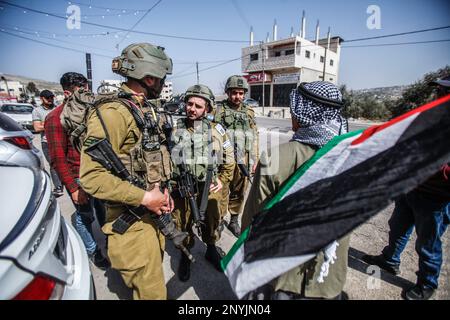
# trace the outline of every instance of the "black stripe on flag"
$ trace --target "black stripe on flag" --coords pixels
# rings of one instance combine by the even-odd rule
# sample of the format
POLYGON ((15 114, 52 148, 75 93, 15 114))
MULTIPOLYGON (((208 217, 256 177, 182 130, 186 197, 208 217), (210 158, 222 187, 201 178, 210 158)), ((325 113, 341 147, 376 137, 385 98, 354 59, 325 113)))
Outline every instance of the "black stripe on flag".
POLYGON ((297 256, 317 252, 333 241, 342 237, 366 221, 388 205, 399 196, 414 189, 439 170, 442 165, 450 161, 450 103, 446 102, 419 114, 403 134, 395 145, 336 176, 321 180, 306 187, 285 198, 270 209, 255 215, 245 247, 245 261, 249 262, 271 258, 297 256))

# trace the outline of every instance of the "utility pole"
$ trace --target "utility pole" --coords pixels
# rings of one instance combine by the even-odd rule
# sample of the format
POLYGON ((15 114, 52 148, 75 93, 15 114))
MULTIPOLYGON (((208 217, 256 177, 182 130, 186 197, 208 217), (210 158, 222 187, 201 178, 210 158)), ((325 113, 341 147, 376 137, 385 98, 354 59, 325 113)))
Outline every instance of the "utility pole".
POLYGON ((263 78, 262 87, 262 111, 263 117, 265 114, 264 110, 265 102, 265 54, 264 47, 265 46, 261 45, 262 49, 262 74, 263 78))
POLYGON ((197 78, 197 86, 199 83, 199 64, 200 63, 196 62, 196 66, 197 78))
POLYGON ((326 67, 327 51, 329 49, 325 48, 324 60, 323 73, 323 79, 321 80, 325 81, 326 67))
POLYGON ((3 75, 1 78, 5 83, 6 89, 8 96, 8 98, 12 98, 11 97, 8 84, 7 80, 3 75))
POLYGON ((323 75, 323 81, 326 81, 326 77, 325 79, 326 73, 327 56, 327 52, 329 48, 330 44, 330 27, 328 28, 327 39, 327 46, 325 48, 324 60, 323 75))
POLYGON ((88 86, 90 91, 92 91, 92 74, 91 59, 91 55, 90 53, 86 53, 86 60, 87 72, 88 86))

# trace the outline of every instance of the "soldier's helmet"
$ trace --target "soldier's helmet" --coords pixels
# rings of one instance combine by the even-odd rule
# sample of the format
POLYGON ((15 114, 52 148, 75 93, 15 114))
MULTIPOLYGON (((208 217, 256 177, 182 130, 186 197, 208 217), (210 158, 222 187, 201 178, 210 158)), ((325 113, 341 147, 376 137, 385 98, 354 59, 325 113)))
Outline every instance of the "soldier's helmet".
POLYGON ((122 76, 140 80, 147 76, 155 77, 162 80, 167 74, 172 74, 173 65, 172 61, 165 52, 163 47, 155 46, 148 43, 135 43, 124 48, 120 56, 113 59, 112 64, 112 71, 122 76))
POLYGON ((185 97, 185 102, 187 102, 189 98, 194 96, 202 98, 206 100, 211 108, 215 107, 214 106, 215 101, 215 97, 212 91, 208 86, 199 84, 200 85, 195 85, 190 87, 186 90, 185 97))
POLYGON ((234 75, 230 77, 227 80, 225 87, 225 92, 227 93, 229 89, 244 89, 245 93, 246 92, 249 90, 249 86, 247 80, 243 77, 238 75, 234 75))

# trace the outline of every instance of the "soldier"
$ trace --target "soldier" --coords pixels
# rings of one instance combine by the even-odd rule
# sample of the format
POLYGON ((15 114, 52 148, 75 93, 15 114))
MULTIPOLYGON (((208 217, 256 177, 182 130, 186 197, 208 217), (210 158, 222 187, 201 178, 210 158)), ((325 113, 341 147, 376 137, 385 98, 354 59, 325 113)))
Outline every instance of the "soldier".
POLYGON ((228 96, 227 100, 220 102, 215 110, 215 122, 220 123, 225 127, 230 138, 234 142, 235 160, 237 164, 233 176, 231 183, 223 187, 223 200, 221 204, 224 214, 230 211, 230 221, 227 226, 234 236, 239 237, 240 233, 240 228, 238 222, 238 218, 243 208, 245 192, 248 185, 249 176, 245 177, 244 172, 254 174, 258 160, 259 152, 258 131, 255 120, 254 110, 243 103, 244 97, 249 87, 246 79, 240 76, 235 75, 228 78, 225 87, 225 91, 228 96))
MULTIPOLYGON (((172 150, 172 158, 175 162, 174 173, 175 178, 180 175, 180 165, 186 164, 183 169, 188 171, 198 183, 197 204, 201 212, 207 203, 205 222, 200 228, 202 240, 207 246, 205 257, 217 270, 221 271, 220 261, 224 254, 221 249, 215 246, 220 237, 218 230, 222 217, 220 203, 222 195, 222 188, 231 181, 235 164, 234 163, 233 148, 224 128, 219 124, 215 124, 206 118, 207 113, 211 111, 214 104, 214 95, 208 87, 203 85, 196 85, 187 89, 185 96, 186 110, 187 117, 178 120, 173 140, 176 147, 172 150), (205 188, 209 188, 209 195, 204 193, 205 188), (208 186, 206 181, 213 181, 208 186)), ((195 216, 187 198, 183 198, 180 193, 177 194, 179 183, 172 194, 175 202, 174 219, 180 230, 189 232, 189 236, 185 241, 185 246, 189 248, 193 247, 195 236, 192 229, 195 216)), ((178 271, 178 276, 181 281, 187 281, 190 276, 190 261, 182 254, 178 271)))
POLYGON ((116 219, 128 213, 127 206, 134 207, 141 205, 158 215, 172 210, 172 204, 167 192, 160 192, 160 184, 169 179, 171 172, 170 155, 164 143, 164 137, 160 134, 161 124, 164 120, 162 116, 157 117, 154 108, 163 87, 166 75, 172 73, 172 62, 161 47, 157 47, 147 43, 130 44, 112 63, 112 71, 126 78, 126 82, 122 85, 118 94, 97 106, 96 110, 88 115, 86 138, 83 145, 81 156, 80 181, 84 190, 97 198, 105 201, 106 211, 106 222, 102 229, 107 236, 108 254, 112 267, 120 272, 125 284, 133 290, 133 299, 166 299, 166 287, 163 272, 162 262, 165 239, 148 213, 144 215, 122 234, 112 226, 116 219), (146 183, 147 189, 143 190, 114 175, 87 154, 86 150, 105 137, 109 141, 115 154, 120 158, 129 172, 146 183))

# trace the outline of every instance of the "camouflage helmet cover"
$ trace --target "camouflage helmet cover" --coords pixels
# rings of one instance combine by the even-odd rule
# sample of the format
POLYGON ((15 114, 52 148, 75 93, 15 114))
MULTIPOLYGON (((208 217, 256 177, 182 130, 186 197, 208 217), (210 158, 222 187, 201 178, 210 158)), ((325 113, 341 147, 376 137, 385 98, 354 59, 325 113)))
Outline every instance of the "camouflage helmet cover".
POLYGON ((225 87, 225 92, 228 92, 229 89, 244 89, 245 92, 247 92, 249 88, 249 87, 247 80, 243 77, 238 75, 234 75, 230 77, 227 80, 225 87))
POLYGON ((164 51, 164 47, 155 46, 148 43, 135 43, 124 48, 120 56, 113 59, 112 64, 112 71, 126 77, 128 77, 140 80, 147 76, 155 77, 162 80, 167 74, 172 74, 172 69, 173 65, 171 60, 164 51))
POLYGON ((212 91, 208 86, 199 84, 200 85, 195 85, 190 87, 186 90, 185 97, 185 102, 187 102, 189 98, 195 96, 195 97, 199 97, 205 99, 209 104, 212 108, 214 105, 215 98, 212 91))

